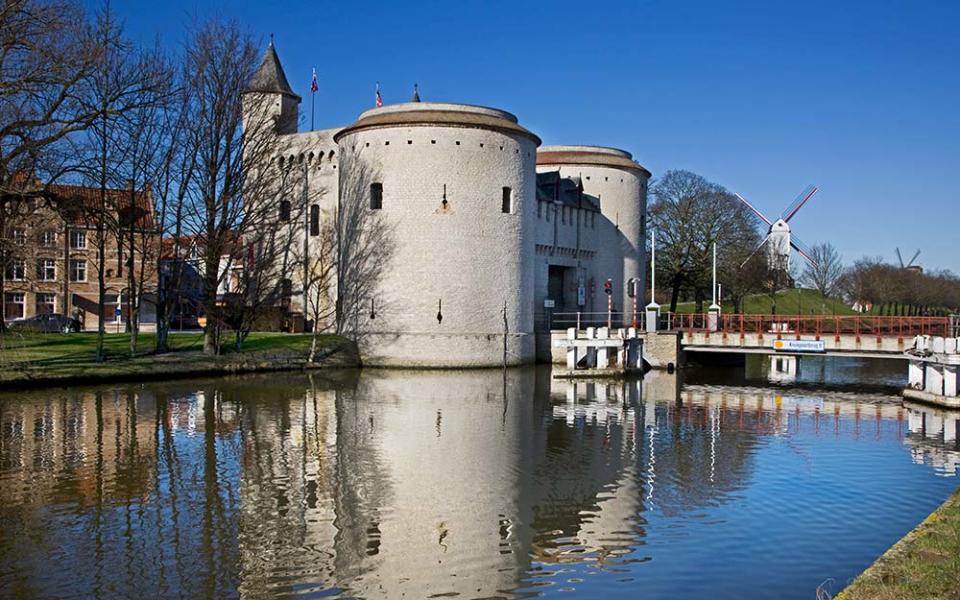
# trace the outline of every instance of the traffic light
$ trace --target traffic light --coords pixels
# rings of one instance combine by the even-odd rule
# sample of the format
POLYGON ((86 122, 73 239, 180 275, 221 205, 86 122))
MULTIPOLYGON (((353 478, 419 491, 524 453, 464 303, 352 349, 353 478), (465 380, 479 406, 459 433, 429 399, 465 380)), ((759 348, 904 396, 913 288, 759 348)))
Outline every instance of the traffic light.
POLYGON ((612 283, 611 279, 606 279, 604 285, 604 290, 606 294, 611 295, 612 295, 612 283))

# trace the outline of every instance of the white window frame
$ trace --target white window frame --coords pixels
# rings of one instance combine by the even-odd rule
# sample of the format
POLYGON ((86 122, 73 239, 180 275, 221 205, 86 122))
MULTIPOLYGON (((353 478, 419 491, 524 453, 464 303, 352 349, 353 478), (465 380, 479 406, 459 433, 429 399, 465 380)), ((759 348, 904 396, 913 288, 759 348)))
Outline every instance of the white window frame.
POLYGON ((26 244, 26 230, 21 227, 15 227, 11 229, 10 237, 14 244, 17 245, 22 246, 26 244))
POLYGON ((11 261, 10 268, 11 269, 10 273, 11 277, 7 281, 24 281, 26 277, 26 261, 22 259, 15 259, 11 261))
POLYGON ((56 260, 51 258, 38 258, 38 279, 41 281, 56 281, 56 260), (51 272, 53 276, 48 276, 51 272))
POLYGON ((70 259, 69 264, 69 273, 71 282, 82 283, 87 281, 87 261, 84 259, 70 259), (77 277, 77 267, 82 267, 82 278, 77 277))
POLYGON ((38 307, 42 304, 49 304, 52 308, 49 314, 56 313, 56 293, 39 292, 35 294, 35 304, 36 314, 46 314, 40 312, 38 307), (49 297, 53 300, 50 302, 45 302, 41 303, 40 300, 45 297, 49 297))
POLYGON ((57 231, 47 229, 40 232, 38 239, 40 246, 47 248, 53 247, 56 245, 57 237, 57 231))
POLYGON ((3 299, 4 319, 13 319, 24 318, 26 314, 26 297, 25 293, 19 292, 6 292, 3 299), (6 306, 9 304, 15 304, 20 306, 20 315, 16 316, 6 315, 6 306), (15 299, 19 297, 19 302, 15 299))
POLYGON ((71 249, 76 250, 83 250, 87 249, 86 231, 79 229, 72 229, 69 234, 70 238, 69 240, 71 249))

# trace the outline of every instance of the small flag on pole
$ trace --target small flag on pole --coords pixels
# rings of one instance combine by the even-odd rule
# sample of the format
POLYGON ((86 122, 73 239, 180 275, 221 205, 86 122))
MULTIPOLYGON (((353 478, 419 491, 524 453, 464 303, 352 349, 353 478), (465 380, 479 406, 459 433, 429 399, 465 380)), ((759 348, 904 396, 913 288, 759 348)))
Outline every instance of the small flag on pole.
POLYGON ((382 107, 383 103, 383 102, 380 91, 380 85, 378 81, 376 85, 375 103, 377 108, 382 107))
POLYGON ((311 88, 311 92, 315 94, 318 90, 318 82, 317 75, 315 67, 313 70, 311 88))

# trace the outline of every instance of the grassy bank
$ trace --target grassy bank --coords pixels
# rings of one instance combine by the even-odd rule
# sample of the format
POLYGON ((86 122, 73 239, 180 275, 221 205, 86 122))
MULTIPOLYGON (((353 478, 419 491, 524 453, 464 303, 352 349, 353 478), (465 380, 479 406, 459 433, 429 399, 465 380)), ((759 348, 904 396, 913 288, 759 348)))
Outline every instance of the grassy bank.
MULTIPOLYGON (((825 297, 816 290, 799 288, 780 291, 777 295, 777 314, 786 315, 847 315, 856 314, 852 309, 840 300, 825 297)), ((743 300, 743 314, 759 314, 768 315, 772 313, 772 304, 770 296, 766 294, 749 295, 743 300)), ((677 313, 692 313, 695 309, 695 303, 691 302, 678 303, 677 313)), ((732 303, 722 302, 723 313, 732 314, 736 312, 732 303)), ((710 304, 709 298, 704 304, 704 312, 710 304)))
POLYGON ((837 596, 838 600, 865 600, 960 599, 960 488, 942 506, 882 556, 850 585, 837 596))
POLYGON ((96 363, 96 335, 89 333, 72 334, 9 334, 0 336, 0 384, 5 388, 116 380, 156 379, 164 377, 293 369, 321 366, 355 366, 356 354, 347 340, 331 335, 319 336, 320 356, 325 358, 316 365, 306 364, 313 336, 275 333, 252 333, 238 353, 229 344, 220 356, 207 356, 202 353, 203 339, 201 333, 176 333, 169 336, 170 353, 154 355, 155 334, 140 334, 136 356, 130 356, 130 339, 128 334, 108 334, 105 338, 106 361, 96 363))

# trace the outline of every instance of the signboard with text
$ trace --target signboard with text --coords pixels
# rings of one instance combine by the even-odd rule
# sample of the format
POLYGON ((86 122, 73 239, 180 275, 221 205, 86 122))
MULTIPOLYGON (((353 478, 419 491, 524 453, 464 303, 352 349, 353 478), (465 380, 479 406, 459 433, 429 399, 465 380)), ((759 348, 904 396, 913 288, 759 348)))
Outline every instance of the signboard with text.
POLYGON ((773 349, 776 351, 800 353, 824 353, 826 349, 823 341, 803 340, 775 340, 773 343, 773 349))

